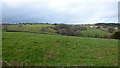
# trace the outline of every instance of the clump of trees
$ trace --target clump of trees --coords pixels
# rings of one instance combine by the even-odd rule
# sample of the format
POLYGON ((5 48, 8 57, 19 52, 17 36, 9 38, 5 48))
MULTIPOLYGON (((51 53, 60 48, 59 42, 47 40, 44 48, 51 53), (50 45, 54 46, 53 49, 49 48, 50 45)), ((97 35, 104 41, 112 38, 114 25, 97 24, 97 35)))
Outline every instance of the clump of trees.
POLYGON ((70 36, 78 36, 79 35, 77 31, 79 31, 82 30, 80 31, 87 30, 87 28, 82 26, 70 25, 62 24, 58 24, 52 29, 55 29, 56 30, 58 34, 70 36))
POLYGON ((70 27, 70 25, 62 24, 57 24, 53 29, 57 30, 62 29, 69 29, 70 27))
POLYGON ((68 29, 61 29, 57 30, 57 33, 60 34, 70 36, 75 36, 75 31, 68 29))
POLYGON ((49 27, 41 27, 40 32, 41 33, 56 33, 56 30, 53 29, 49 27))
POLYGON ((120 27, 120 23, 96 23, 95 25, 99 26, 108 27, 120 27))
POLYGON ((113 34, 111 36, 112 39, 120 39, 120 31, 118 31, 113 34))
POLYGON ((8 30, 8 25, 4 25, 3 27, 2 25, 2 30, 7 32, 8 30))
POLYGON ((82 31, 76 31, 76 36, 81 36, 82 38, 83 34, 80 32, 82 31))
POLYGON ((108 28, 108 32, 112 33, 116 30, 114 28, 108 28))

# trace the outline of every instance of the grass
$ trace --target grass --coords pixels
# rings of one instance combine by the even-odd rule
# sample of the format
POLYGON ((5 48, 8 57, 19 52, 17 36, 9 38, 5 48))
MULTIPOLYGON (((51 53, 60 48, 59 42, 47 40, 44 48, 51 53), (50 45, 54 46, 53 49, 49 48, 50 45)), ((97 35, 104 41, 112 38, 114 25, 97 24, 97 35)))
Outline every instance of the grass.
POLYGON ((106 36, 112 34, 104 30, 98 29, 91 29, 89 30, 81 31, 81 33, 85 36, 106 36))
POLYGON ((31 65, 40 66, 60 66, 64 65, 67 66, 72 65, 77 66, 75 65, 87 66, 85 65, 92 66, 117 66, 118 60, 118 41, 113 39, 106 39, 88 38, 80 37, 68 36, 52 35, 36 34, 20 32, 3 32, 3 38, 2 36, 3 41, 2 45, 3 57, 3 61, 7 61, 8 64, 12 66, 13 65, 25 65, 33 66, 31 65))
POLYGON ((47 24, 32 24, 34 25, 26 24, 28 25, 23 25, 23 27, 46 27, 53 26, 55 25, 47 24))
POLYGON ((47 27, 52 26, 53 27, 55 25, 47 24, 31 24, 33 25, 29 24, 23 25, 24 24, 20 25, 10 25, 8 26, 15 27, 47 27))
POLYGON ((43 33, 42 28, 44 28, 44 33, 51 34, 55 34, 56 31, 55 30, 51 28, 46 28, 46 29, 43 27, 54 27, 54 25, 48 24, 34 24, 32 25, 29 24, 25 25, 5 25, 3 26, 8 28, 8 31, 21 31, 25 32, 23 31, 30 32, 43 33))
POLYGON ((2 61, 2 30, 0 28, 0 67, 2 67, 2 63, 1 65, 2 61))

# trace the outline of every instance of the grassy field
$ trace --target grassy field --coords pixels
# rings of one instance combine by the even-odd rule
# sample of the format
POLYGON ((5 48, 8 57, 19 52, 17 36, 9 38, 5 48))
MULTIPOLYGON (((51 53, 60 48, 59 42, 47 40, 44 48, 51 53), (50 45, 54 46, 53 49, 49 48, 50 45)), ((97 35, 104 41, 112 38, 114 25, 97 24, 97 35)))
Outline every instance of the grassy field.
MULTIPOLYGON (((26 32, 24 31, 29 32, 43 33, 51 34, 55 34, 56 31, 54 29, 50 28, 44 28, 46 27, 54 27, 56 25, 48 24, 31 24, 33 25, 28 24, 24 25, 23 24, 21 25, 5 25, 2 27, 7 27, 8 31, 19 31, 26 32), (44 29, 44 31, 42 31, 42 29, 43 27, 44 29)), ((4 31, 4 30, 3 29, 3 31, 4 31)))
POLYGON ((23 27, 46 27, 53 26, 55 25, 47 24, 35 24, 31 25, 27 24, 28 25, 23 25, 23 27))
POLYGON ((33 25, 29 24, 25 24, 27 25, 21 24, 23 25, 8 25, 11 27, 46 27, 53 26, 55 25, 47 24, 31 24, 33 25))
POLYGON ((89 30, 81 31, 81 33, 85 36, 106 36, 112 34, 108 32, 100 29, 91 29, 89 30))
POLYGON ((89 38, 79 37, 69 36, 51 35, 38 34, 19 32, 3 32, 3 38, 2 36, 3 41, 2 45, 3 57, 3 61, 8 61, 6 62, 10 65, 30 65, 30 66, 34 65, 39 66, 39 65, 43 66, 47 65, 50 66, 54 65, 55 66, 61 65, 59 66, 66 65, 79 65, 86 66, 84 65, 93 66, 106 66, 111 65, 109 66, 119 65, 117 64, 118 62, 118 41, 113 39, 105 39, 89 38))

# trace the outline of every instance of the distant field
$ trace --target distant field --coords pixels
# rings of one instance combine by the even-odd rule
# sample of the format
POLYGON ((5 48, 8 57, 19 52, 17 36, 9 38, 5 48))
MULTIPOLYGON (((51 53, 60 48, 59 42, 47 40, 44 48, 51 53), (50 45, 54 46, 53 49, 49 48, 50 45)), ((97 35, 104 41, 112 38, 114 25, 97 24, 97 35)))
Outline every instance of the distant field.
POLYGON ((21 24, 23 25, 11 25, 11 27, 44 27, 53 26, 55 25, 47 24, 31 24, 33 25, 29 24, 25 24, 27 25, 21 24))
MULTIPOLYGON (((47 65, 50 66, 55 65, 53 66, 64 65, 80 65, 85 66, 83 65, 94 66, 106 66, 110 65, 111 66, 118 65, 118 56, 117 58, 118 50, 118 41, 113 39, 105 39, 89 38, 79 37, 69 36, 51 35, 38 34, 19 32, 3 32, 3 38, 2 36, 3 41, 2 45, 3 51, 2 49, 3 55, 3 57, 2 57, 5 62, 6 60, 9 65, 15 65, 11 63, 16 63, 19 65, 39 65, 43 66, 47 65)), ((95 30, 94 32, 96 32, 95 30)))
POLYGON ((44 27, 53 26, 55 25, 47 24, 36 24, 30 25, 26 24, 28 25, 23 25, 23 27, 44 27))
POLYGON ((81 31, 81 33, 85 36, 106 36, 112 34, 104 30, 96 29, 91 29, 89 30, 81 31))
POLYGON ((8 31, 21 31, 25 32, 23 31, 32 32, 43 33, 42 28, 44 28, 45 29, 44 32, 45 33, 46 32, 50 34, 54 34, 55 32, 56 31, 50 28, 47 28, 46 30, 44 27, 54 27, 54 25, 50 24, 34 24, 30 25, 32 24, 26 24, 28 25, 21 24, 23 25, 7 25, 3 26, 8 28, 8 31))
POLYGON ((30 25, 30 24, 25 25, 21 24, 23 25, 9 25, 7 26, 9 30, 20 31, 28 31, 32 30, 32 31, 36 30, 36 31, 40 29, 40 27, 54 27, 54 25, 48 24, 34 24, 30 25))

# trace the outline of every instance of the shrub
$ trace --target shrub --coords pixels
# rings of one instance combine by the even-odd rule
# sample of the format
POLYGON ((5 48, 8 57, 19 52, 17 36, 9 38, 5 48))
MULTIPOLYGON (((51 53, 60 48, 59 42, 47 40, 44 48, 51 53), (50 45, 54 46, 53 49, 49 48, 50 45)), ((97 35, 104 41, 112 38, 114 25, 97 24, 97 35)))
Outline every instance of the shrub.
POLYGON ((82 31, 76 31, 75 35, 78 36, 82 36, 84 35, 80 32, 82 31))
POLYGON ((75 31, 67 29, 59 29, 57 33, 63 35, 71 36, 75 36, 75 31))
POLYGON ((75 36, 82 36, 82 34, 78 32, 78 33, 75 32, 80 31, 87 30, 87 28, 82 26, 70 25, 62 24, 58 24, 54 27, 52 28, 58 31, 57 32, 57 33, 62 35, 75 36))
POLYGON ((70 25, 63 24, 59 24, 54 27, 55 30, 62 29, 69 29, 70 27, 70 25))
POLYGON ((22 25, 17 26, 20 27, 22 27, 22 25))
POLYGON ((113 33, 115 31, 114 28, 108 28, 108 32, 113 33))
POLYGON ((55 33, 56 33, 56 30, 52 29, 53 28, 42 27, 40 32, 45 33, 43 32, 55 33))
POLYGON ((120 31, 116 32, 110 36, 112 37, 110 38, 116 39, 120 39, 120 31))
POLYGON ((71 30, 78 31, 79 30, 84 31, 82 30, 87 30, 87 28, 85 27, 77 26, 73 26, 69 29, 71 30))
POLYGON ((2 30, 7 32, 8 30, 8 25, 4 25, 2 28, 2 30))

